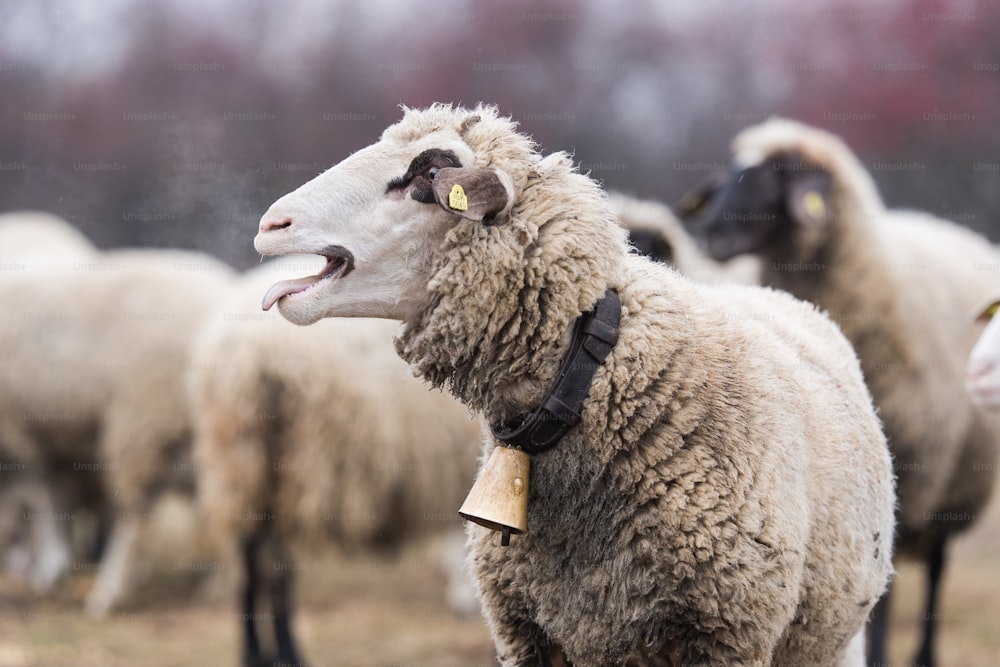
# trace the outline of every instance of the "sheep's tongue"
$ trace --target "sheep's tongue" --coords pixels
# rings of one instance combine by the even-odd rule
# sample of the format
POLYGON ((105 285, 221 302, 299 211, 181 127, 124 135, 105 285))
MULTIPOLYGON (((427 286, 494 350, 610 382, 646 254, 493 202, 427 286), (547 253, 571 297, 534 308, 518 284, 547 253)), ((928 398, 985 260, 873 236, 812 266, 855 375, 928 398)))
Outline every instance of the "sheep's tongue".
POLYGON ((262 301, 262 309, 265 311, 269 310, 278 300, 284 296, 304 291, 321 278, 320 274, 307 277, 279 282, 270 287, 265 294, 262 301))

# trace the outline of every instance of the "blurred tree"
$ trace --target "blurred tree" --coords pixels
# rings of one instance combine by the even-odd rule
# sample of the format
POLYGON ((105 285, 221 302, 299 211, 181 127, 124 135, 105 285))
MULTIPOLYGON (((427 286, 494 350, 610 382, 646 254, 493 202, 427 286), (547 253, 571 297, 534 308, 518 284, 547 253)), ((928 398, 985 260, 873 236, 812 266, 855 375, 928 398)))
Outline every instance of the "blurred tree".
POLYGON ((398 104, 420 106, 436 101, 497 103, 547 150, 571 149, 584 170, 613 188, 671 202, 728 159, 727 142, 738 129, 780 113, 841 133, 865 161, 891 204, 928 209, 1000 238, 991 212, 1000 208, 1000 137, 990 131, 1000 109, 999 4, 939 0, 728 3, 717 0, 666 3, 644 0, 628 3, 516 0, 500 3, 440 0, 428 21, 428 6, 383 0, 271 3, 260 0, 185 0, 165 5, 146 0, 111 0, 100 7, 60 0, 0 1, 0 210, 27 207, 47 209, 73 220, 101 246, 128 244, 200 247, 242 268, 256 261, 249 239, 268 203, 374 139, 399 116, 398 104))

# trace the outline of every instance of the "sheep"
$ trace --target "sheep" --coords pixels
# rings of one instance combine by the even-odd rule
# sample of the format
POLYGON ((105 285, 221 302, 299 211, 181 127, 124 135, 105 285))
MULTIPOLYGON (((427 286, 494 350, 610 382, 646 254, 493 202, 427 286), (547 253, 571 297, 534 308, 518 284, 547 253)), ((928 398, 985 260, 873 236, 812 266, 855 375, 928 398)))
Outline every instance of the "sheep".
POLYGON ((0 281, 0 297, 10 310, 0 321, 0 337, 6 353, 0 372, 0 437, 4 458, 30 478, 71 497, 75 502, 31 518, 53 531, 68 527, 78 505, 111 512, 112 525, 97 577, 86 599, 87 611, 102 616, 121 602, 132 586, 135 542, 153 501, 163 490, 174 488, 193 493, 193 474, 182 458, 190 453, 186 393, 180 371, 186 362, 192 331, 232 278, 232 269, 200 253, 162 250, 122 250, 95 254, 59 267, 21 271, 0 281))
POLYGON ((188 381, 195 426, 195 454, 199 500, 205 523, 227 554, 238 550, 242 575, 243 663, 260 664, 262 652, 254 620, 256 601, 269 590, 278 662, 301 663, 290 626, 290 589, 298 558, 327 541, 349 552, 367 548, 394 548, 407 538, 460 527, 457 509, 476 470, 480 428, 466 408, 445 393, 428 391, 397 356, 389 340, 398 325, 385 320, 328 321, 314 328, 294 327, 275 313, 260 313, 260 293, 282 273, 319 270, 310 256, 269 263, 244 275, 199 335, 188 381))
MULTIPOLYGON (((54 517, 59 503, 49 486, 33 471, 25 470, 20 462, 9 459, 7 448, 0 441, 0 511, 3 527, 0 531, 0 544, 5 549, 10 571, 25 573, 36 591, 47 592, 68 570, 72 561, 71 548, 66 535, 54 522, 42 520, 24 522, 23 517, 54 517)), ((27 272, 67 265, 93 255, 97 251, 86 237, 64 220, 48 213, 33 211, 17 211, 0 214, 0 282, 22 276, 27 272)))
POLYGON ((299 325, 330 317, 378 316, 403 321, 396 350, 427 383, 447 388, 491 425, 482 453, 491 454, 528 413, 544 429, 563 424, 564 435, 545 451, 531 445, 526 532, 504 545, 488 527, 468 525, 469 559, 499 660, 503 665, 768 664, 842 665, 890 575, 894 487, 891 460, 853 351, 832 323, 810 306, 779 292, 739 285, 700 286, 662 265, 632 254, 598 184, 576 171, 564 152, 540 156, 531 140, 492 107, 408 109, 378 140, 271 205, 261 220, 254 247, 264 255, 311 252, 328 258, 319 275, 274 284, 261 302, 299 325), (560 366, 567 374, 592 373, 592 379, 564 411, 549 392, 560 366), (601 363, 566 353, 581 346, 601 363), (531 412, 545 399, 553 412, 531 412))
MULTIPOLYGON (((934 665, 938 588, 944 567, 946 542, 953 534, 970 526, 985 506, 994 482, 990 464, 996 461, 1000 421, 978 411, 962 389, 963 369, 976 333, 967 323, 968 310, 996 287, 992 276, 977 269, 1000 262, 996 249, 975 233, 918 211, 887 211, 867 170, 839 137, 791 120, 777 118, 743 131, 734 140, 732 166, 726 179, 689 198, 688 228, 718 262, 746 252, 763 258, 762 283, 785 290, 822 308, 838 323, 857 352, 895 458, 899 499, 897 552, 929 564, 924 633, 915 664, 934 665)), ((883 664, 888 596, 874 614, 870 660, 883 664)))
POLYGON ((643 200, 615 192, 608 192, 608 201, 616 218, 629 231, 629 239, 639 253, 674 267, 683 274, 698 282, 710 283, 731 282, 743 284, 754 284, 758 282, 759 265, 753 257, 738 257, 725 264, 714 262, 701 252, 668 206, 652 200, 643 200))
POLYGON ((50 265, 56 263, 67 263, 84 258, 96 252, 95 248, 81 232, 64 220, 54 215, 38 211, 18 211, 0 214, 0 275, 10 272, 24 271, 39 265, 50 265))
POLYGON ((998 356, 1000 349, 1000 321, 994 318, 1000 303, 1000 299, 993 297, 985 304, 974 310, 976 323, 986 323, 970 354, 966 370, 966 388, 973 402, 982 408, 993 409, 1000 407, 1000 382, 998 356))

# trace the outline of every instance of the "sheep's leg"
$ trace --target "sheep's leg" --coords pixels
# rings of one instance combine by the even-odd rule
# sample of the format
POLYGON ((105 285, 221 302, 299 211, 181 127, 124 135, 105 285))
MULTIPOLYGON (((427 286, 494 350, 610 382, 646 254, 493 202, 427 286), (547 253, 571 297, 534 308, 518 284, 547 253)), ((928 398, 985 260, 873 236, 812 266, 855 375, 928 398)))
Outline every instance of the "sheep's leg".
POLYGON ((252 536, 245 539, 242 546, 243 576, 242 602, 243 638, 243 657, 242 662, 245 667, 256 667, 263 664, 259 640, 256 625, 256 602, 262 582, 258 556, 263 542, 259 536, 252 536))
POLYGON ((872 667, 883 667, 887 664, 887 641, 889 614, 891 603, 892 582, 873 608, 868 622, 868 664, 872 667))
POLYGON ((925 612, 924 632, 922 642, 914 664, 920 667, 934 667, 935 663, 934 657, 940 584, 945 564, 945 550, 947 538, 942 535, 936 537, 932 543, 929 556, 928 583, 925 612))
POLYGON ((31 523, 30 538, 30 546, 37 554, 30 571, 31 582, 36 591, 47 592, 68 572, 72 560, 70 547, 66 531, 59 524, 56 517, 56 505, 48 491, 41 483, 37 484, 30 482, 26 486, 24 506, 35 509, 36 515, 31 523))
POLYGON ((293 572, 283 546, 273 535, 270 539, 274 564, 270 572, 270 597, 273 614, 273 626, 277 650, 275 664, 305 667, 299 655, 291 629, 291 593, 293 572))
POLYGON ((116 517, 113 524, 107 546, 101 558, 98 575, 87 597, 86 610, 92 616, 101 617, 105 615, 121 602, 123 595, 131 584, 134 567, 134 550, 137 542, 138 530, 138 520, 116 517))

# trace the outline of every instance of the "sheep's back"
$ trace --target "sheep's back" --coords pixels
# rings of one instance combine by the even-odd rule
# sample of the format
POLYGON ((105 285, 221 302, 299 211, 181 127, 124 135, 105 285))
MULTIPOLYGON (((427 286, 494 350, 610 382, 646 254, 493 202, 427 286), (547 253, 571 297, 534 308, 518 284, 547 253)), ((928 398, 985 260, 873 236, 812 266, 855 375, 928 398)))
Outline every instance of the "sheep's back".
POLYGON ((6 265, 4 271, 20 271, 50 265, 71 265, 72 262, 87 258, 98 251, 81 232, 66 221, 54 215, 38 211, 16 211, 0 214, 0 263, 6 265))

